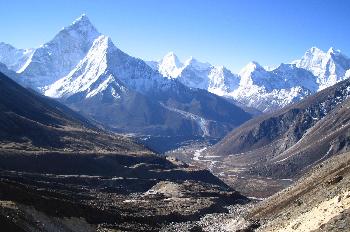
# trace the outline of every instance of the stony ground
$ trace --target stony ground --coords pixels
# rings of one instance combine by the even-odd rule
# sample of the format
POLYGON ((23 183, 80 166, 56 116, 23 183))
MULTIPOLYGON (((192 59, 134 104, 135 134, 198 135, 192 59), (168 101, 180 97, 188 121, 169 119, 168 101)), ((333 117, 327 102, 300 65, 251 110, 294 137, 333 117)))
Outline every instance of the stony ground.
POLYGON ((214 213, 228 213, 226 206, 246 203, 248 199, 227 186, 209 172, 184 165, 179 165, 163 158, 150 155, 139 155, 135 156, 110 154, 105 156, 97 156, 89 154, 65 154, 15 155, 10 156, 0 155, 0 221, 2 226, 7 225, 5 228, 19 227, 18 231, 89 231, 157 231, 167 223, 195 221, 207 214, 214 213), (9 169, 18 169, 10 172, 9 169))
POLYGON ((350 153, 345 153, 334 157, 318 165, 314 168, 302 178, 290 187, 284 190, 262 202, 252 209, 247 218, 259 220, 262 224, 258 231, 340 231, 349 231, 350 225, 349 208, 350 210, 350 153))
POLYGON ((241 205, 232 205, 226 207, 228 211, 227 213, 220 213, 208 214, 196 221, 180 223, 172 223, 166 226, 161 229, 162 232, 189 231, 196 231, 219 232, 229 232, 242 230, 247 229, 252 229, 252 230, 258 226, 258 224, 246 220, 244 217, 247 213, 257 202, 250 202, 252 203, 241 205))

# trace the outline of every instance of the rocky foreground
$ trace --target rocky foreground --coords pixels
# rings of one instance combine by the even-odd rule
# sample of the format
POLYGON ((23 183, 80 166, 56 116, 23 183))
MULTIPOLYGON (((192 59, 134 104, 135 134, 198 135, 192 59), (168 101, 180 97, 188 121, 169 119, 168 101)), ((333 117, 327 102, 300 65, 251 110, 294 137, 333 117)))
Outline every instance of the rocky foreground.
POLYGON ((69 154, 12 154, 7 156, 1 155, 0 174, 0 222, 2 227, 8 231, 159 231, 161 227, 173 222, 182 222, 199 220, 204 214, 229 212, 225 206, 246 203, 248 199, 231 189, 208 171, 178 166, 162 158, 151 155, 124 155, 110 154, 105 156, 89 154, 81 154, 77 155, 69 154))

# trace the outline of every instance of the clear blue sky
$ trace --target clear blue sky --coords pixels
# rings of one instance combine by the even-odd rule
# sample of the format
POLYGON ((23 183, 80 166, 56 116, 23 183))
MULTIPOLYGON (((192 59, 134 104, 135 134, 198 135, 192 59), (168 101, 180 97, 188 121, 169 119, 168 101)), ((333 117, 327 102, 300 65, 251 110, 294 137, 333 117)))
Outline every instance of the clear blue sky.
POLYGON ((35 47, 50 40, 62 27, 68 25, 84 12, 101 33, 109 35, 118 47, 131 55, 148 60, 157 60, 169 51, 173 51, 183 60, 191 55, 200 60, 224 65, 236 72, 252 59, 264 65, 274 65, 298 58, 304 54, 305 50, 314 45, 326 51, 331 45, 350 56, 350 1, 346 0, 202 0, 180 0, 176 1, 156 0, 55 0, 48 1, 30 0, 0 0, 1 4, 0 25, 0 41, 6 42, 20 48, 35 47))

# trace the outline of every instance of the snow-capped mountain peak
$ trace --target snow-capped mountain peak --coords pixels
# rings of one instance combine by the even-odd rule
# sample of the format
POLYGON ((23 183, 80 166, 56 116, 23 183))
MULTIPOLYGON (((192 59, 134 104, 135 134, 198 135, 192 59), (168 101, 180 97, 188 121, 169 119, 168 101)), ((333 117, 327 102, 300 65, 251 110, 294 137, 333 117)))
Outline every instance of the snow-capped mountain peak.
POLYGON ((312 47, 306 51, 305 55, 310 54, 308 55, 317 56, 319 54, 324 54, 324 51, 315 46, 312 47))
POLYGON ((163 63, 168 63, 173 65, 177 67, 181 67, 183 65, 180 61, 175 53, 171 51, 172 52, 167 53, 163 58, 161 61, 163 63))
POLYGON ((93 42, 100 34, 85 15, 83 15, 76 20, 70 25, 68 27, 64 27, 52 40, 36 49, 33 54, 23 67, 17 72, 21 73, 26 80, 28 86, 41 91, 44 91, 45 87, 52 84, 59 79, 65 76, 84 58, 91 47, 93 42))
POLYGON ((89 22, 90 24, 90 21, 88 17, 84 12, 83 14, 72 22, 72 26, 73 24, 77 24, 86 21, 84 22, 89 22))
POLYGON ((160 62, 146 62, 153 70, 158 70, 160 74, 165 77, 175 79, 175 77, 178 81, 187 86, 193 88, 203 89, 220 96, 224 96, 228 92, 232 91, 238 86, 239 82, 239 77, 227 69, 223 66, 214 66, 207 62, 203 62, 199 61, 192 56, 184 62, 181 62, 173 52, 169 52, 160 62))
POLYGON ((182 70, 183 66, 183 65, 174 52, 168 52, 159 63, 158 65, 158 69, 161 74, 166 77, 170 78, 174 78, 178 77, 182 70))
POLYGON ((341 54, 341 51, 334 48, 335 47, 330 47, 328 51, 327 50, 327 54, 341 54))
POLYGON ((109 70, 108 63, 108 54, 109 54, 117 50, 110 38, 107 36, 101 35, 94 41, 92 46, 85 58, 79 62, 79 64, 65 77, 57 81, 53 84, 45 91, 45 95, 58 98, 58 97, 62 97, 66 98, 80 92, 86 92, 86 97, 91 97, 103 91, 113 83, 121 87, 117 90, 115 89, 111 90, 115 96, 120 89, 123 88, 121 83, 117 82, 113 75, 109 70))
POLYGON ((248 83, 251 75, 254 72, 261 72, 265 73, 266 71, 259 63, 255 61, 251 61, 245 66, 241 69, 238 74, 241 78, 242 79, 241 82, 246 83, 248 83))
POLYGON ((11 45, 1 42, 0 43, 0 63, 1 63, 5 64, 8 68, 16 72, 21 69, 21 68, 27 61, 30 58, 34 51, 34 49, 18 49, 14 47, 11 45))
POLYGON ((255 61, 252 61, 250 62, 240 70, 239 75, 242 76, 247 73, 250 73, 257 70, 261 70, 266 71, 259 63, 255 61))
POLYGON ((76 32, 76 36, 79 37, 84 36, 86 41, 87 40, 93 40, 100 34, 95 27, 91 22, 87 16, 88 15, 83 14, 78 18, 71 23, 68 27, 64 27, 58 34, 57 36, 61 34, 68 33, 73 37, 76 32))
POLYGON ((296 64, 297 67, 306 69, 314 74, 317 78, 317 82, 320 90, 330 86, 342 80, 344 80, 346 71, 350 68, 350 59, 343 55, 340 51, 335 49, 332 46, 327 52, 321 51, 323 50, 313 47, 308 50, 300 60, 293 61, 292 63, 296 64))
POLYGON ((199 70, 206 70, 213 66, 210 63, 206 62, 201 62, 196 59, 195 58, 191 56, 190 58, 185 61, 184 66, 191 66, 191 67, 196 69, 199 70))

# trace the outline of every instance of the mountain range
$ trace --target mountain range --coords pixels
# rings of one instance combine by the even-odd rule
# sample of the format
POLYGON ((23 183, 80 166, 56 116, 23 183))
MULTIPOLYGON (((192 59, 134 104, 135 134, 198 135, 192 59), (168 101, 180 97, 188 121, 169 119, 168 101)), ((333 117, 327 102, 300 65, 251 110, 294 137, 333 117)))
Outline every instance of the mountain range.
POLYGON ((172 51, 159 61, 145 61, 130 56, 116 47, 111 38, 98 32, 86 15, 82 15, 70 25, 64 28, 50 41, 35 49, 17 49, 5 43, 0 43, 0 70, 22 85, 33 89, 49 97, 55 98, 90 119, 115 132, 131 133, 140 136, 181 138, 180 141, 196 138, 221 138, 259 112, 273 112, 347 78, 350 76, 350 59, 337 50, 331 48, 326 53, 315 47, 308 50, 302 58, 287 64, 282 64, 276 68, 267 70, 256 62, 249 63, 236 75, 223 66, 217 66, 201 62, 192 57, 183 63, 172 51))
POLYGON ((139 135, 189 137, 210 137, 219 138, 223 136, 229 131, 251 118, 251 115, 243 110, 235 104, 205 90, 188 88, 179 81, 165 78, 146 64, 143 60, 132 57, 117 48, 108 36, 101 35, 91 23, 85 14, 64 28, 50 41, 35 49, 23 50, 15 49, 9 45, 1 44, 5 51, 11 50, 1 57, 0 62, 4 63, 9 69, 17 67, 12 69, 16 74, 7 72, 12 78, 22 85, 33 89, 44 95, 58 99, 63 103, 109 129, 117 132, 132 133, 139 135), (6 46, 12 48, 6 50, 6 46))
POLYGON ((181 62, 173 52, 168 53, 164 58, 156 62, 147 62, 153 69, 157 70, 165 77, 178 80, 185 85, 190 87, 203 89, 220 96, 234 100, 244 107, 251 107, 264 112, 270 112, 284 107, 291 103, 299 101, 304 98, 349 77, 350 75, 350 59, 339 51, 332 48, 325 52, 315 47, 311 47, 300 60, 295 60, 288 64, 281 63, 277 68, 267 70, 255 61, 251 62, 241 69, 239 73, 235 74, 223 66, 217 66, 200 62, 192 57, 184 62, 181 62))

